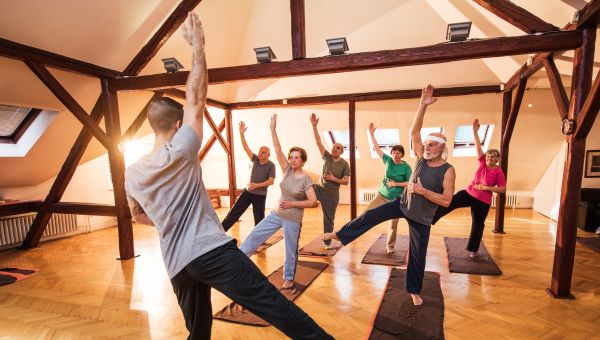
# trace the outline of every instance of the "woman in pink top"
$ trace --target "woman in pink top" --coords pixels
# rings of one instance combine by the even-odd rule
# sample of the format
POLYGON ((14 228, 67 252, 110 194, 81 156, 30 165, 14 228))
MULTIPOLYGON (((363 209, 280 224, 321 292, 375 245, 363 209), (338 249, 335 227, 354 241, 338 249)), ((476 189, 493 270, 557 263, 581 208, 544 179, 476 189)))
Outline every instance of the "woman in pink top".
POLYGON ((506 190, 505 176, 501 168, 497 165, 500 157, 499 151, 495 149, 489 149, 484 155, 478 133, 480 125, 476 118, 473 123, 473 130, 476 149, 479 162, 479 166, 470 185, 464 190, 458 192, 454 195, 450 206, 446 208, 442 206, 438 208, 435 216, 432 222, 433 225, 441 218, 455 209, 470 206, 471 208, 472 223, 470 236, 466 249, 469 253, 469 256, 473 258, 478 256, 478 251, 483 234, 485 220, 489 211, 491 205, 493 192, 498 193, 504 193, 506 190))

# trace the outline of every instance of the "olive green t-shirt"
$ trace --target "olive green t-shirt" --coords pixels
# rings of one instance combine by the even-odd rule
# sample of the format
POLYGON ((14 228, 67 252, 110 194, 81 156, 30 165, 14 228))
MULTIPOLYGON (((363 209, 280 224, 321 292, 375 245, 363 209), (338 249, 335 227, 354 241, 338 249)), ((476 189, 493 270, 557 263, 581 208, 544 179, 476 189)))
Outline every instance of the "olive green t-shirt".
POLYGON ((334 191, 334 192, 339 190, 340 184, 332 181, 325 180, 325 176, 331 171, 331 172, 336 178, 341 179, 346 176, 350 176, 350 168, 348 162, 344 159, 340 157, 337 161, 334 161, 330 152, 326 151, 322 157, 325 162, 324 162, 322 170, 322 174, 317 185, 328 191, 334 191))

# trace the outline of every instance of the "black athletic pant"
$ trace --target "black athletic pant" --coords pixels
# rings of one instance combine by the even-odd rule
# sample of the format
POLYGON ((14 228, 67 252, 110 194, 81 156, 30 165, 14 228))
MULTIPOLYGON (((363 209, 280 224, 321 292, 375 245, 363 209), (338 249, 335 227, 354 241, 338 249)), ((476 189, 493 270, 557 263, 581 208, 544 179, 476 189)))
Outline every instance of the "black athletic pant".
POLYGON ((430 232, 430 225, 426 225, 418 223, 406 217, 399 208, 400 203, 398 197, 396 199, 371 210, 367 211, 342 227, 336 234, 342 243, 346 245, 354 240, 375 226, 385 221, 398 218, 405 218, 409 226, 409 253, 405 283, 406 291, 413 294, 419 294, 422 289, 426 260, 426 256, 430 232))
POLYGON ((465 207, 470 207, 472 220, 471 231, 468 243, 466 249, 471 252, 477 252, 479 248, 481 240, 483 236, 484 227, 485 220, 490 209, 490 205, 483 202, 476 198, 471 196, 465 189, 456 193, 453 197, 450 206, 446 208, 441 206, 439 206, 432 222, 433 225, 441 218, 455 209, 465 207))
POLYGON ((255 226, 265 218, 265 209, 266 195, 261 195, 253 194, 244 189, 227 215, 222 222, 223 227, 225 231, 229 230, 239 219, 251 204, 253 206, 254 224, 255 226))
POLYGON ((237 248, 234 240, 195 259, 171 280, 172 285, 185 319, 186 326, 190 333, 189 339, 210 339, 212 321, 211 286, 242 306, 271 324, 293 339, 333 339, 302 310, 280 293, 278 289, 272 285, 248 257, 237 248))

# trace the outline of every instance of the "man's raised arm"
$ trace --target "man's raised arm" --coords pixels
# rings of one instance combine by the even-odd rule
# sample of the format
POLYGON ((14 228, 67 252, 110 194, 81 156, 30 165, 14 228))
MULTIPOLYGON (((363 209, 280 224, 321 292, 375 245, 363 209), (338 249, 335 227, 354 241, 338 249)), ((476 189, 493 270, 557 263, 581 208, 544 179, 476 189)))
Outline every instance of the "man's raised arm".
POLYGON ((190 12, 183 26, 183 34, 184 38, 192 48, 193 52, 192 61, 192 66, 187 80, 186 97, 186 103, 184 110, 183 123, 188 124, 196 133, 200 142, 202 142, 203 134, 203 118, 207 94, 208 75, 205 54, 205 40, 201 22, 195 13, 190 12))

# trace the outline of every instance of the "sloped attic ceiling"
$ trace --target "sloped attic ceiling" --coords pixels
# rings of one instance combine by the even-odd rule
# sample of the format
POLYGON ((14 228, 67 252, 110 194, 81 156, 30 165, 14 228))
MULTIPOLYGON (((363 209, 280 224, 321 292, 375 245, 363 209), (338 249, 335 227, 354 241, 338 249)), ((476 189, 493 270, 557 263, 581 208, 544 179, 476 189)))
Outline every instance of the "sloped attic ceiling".
MULTIPOLYGON (((52 0, 29 0, 17 2, 0 2, 0 37, 116 70, 123 70, 179 3, 175 0, 52 0)), ((372 51, 429 45, 444 42, 447 23, 473 20, 472 38, 524 35, 521 31, 469 0, 306 0, 306 31, 307 57, 327 55, 325 39, 342 36, 347 37, 351 52, 372 51)), ((497 84, 505 81, 525 62, 527 55, 380 70, 223 84, 209 87, 209 97, 227 102, 313 95, 419 88, 428 82, 441 86, 497 84)), ((210 68, 255 63, 253 47, 272 46, 280 61, 291 60, 290 14, 288 0, 203 0, 196 9, 204 25, 207 44, 207 61, 210 68)), ((0 167, 11 170, 0 176, 0 187, 35 185, 57 173, 82 126, 21 62, 0 57, 0 103, 58 109, 59 115, 25 158, 0 158, 0 167)), ((515 3, 555 26, 561 27, 571 19, 575 10, 584 6, 586 1, 568 0, 534 1, 516 0, 515 3)), ((95 79, 60 71, 50 70, 84 108, 90 111, 98 96, 100 83, 95 79)), ((161 58, 174 56, 186 66, 190 66, 190 51, 177 31, 143 70, 142 74, 163 73, 161 58)), ((119 94, 123 131, 151 96, 147 91, 119 94)), ((106 151, 93 139, 82 161, 93 159, 106 151)), ((571 62, 557 61, 560 70, 566 77, 570 74, 571 62)))

